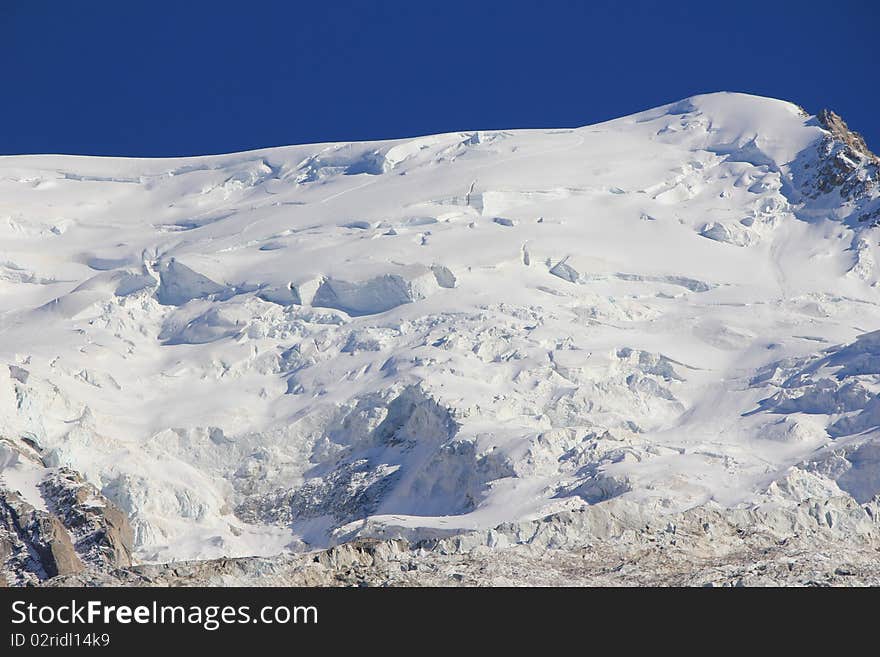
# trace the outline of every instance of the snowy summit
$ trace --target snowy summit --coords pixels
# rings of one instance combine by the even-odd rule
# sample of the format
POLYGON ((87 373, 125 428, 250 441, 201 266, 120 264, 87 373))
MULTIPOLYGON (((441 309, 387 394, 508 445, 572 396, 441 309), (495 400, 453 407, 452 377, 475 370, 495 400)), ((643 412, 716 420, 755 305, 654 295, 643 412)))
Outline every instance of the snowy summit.
POLYGON ((390 141, 292 146, 219 156, 166 159, 131 159, 44 155, 0 157, 0 549, 10 584, 108 566, 302 552, 365 537, 411 541, 479 534, 492 547, 500 530, 564 512, 630 508, 658 521, 696 508, 797 514, 806 502, 876 523, 868 505, 880 491, 880 253, 880 161, 834 112, 809 115, 793 103, 736 93, 715 92, 604 123, 575 129, 464 132, 390 141), (11 517, 27 517, 39 531, 16 532, 11 517))

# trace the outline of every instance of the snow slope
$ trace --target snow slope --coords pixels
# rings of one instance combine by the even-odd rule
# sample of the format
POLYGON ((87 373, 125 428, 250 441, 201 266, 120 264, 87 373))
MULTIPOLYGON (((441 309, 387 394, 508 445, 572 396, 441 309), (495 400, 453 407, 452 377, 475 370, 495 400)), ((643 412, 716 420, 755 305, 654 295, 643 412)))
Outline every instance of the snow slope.
MULTIPOLYGON (((876 159, 791 103, 741 94, 719 93, 700 96, 609 122, 577 129, 455 133, 394 141, 296 146, 219 156, 156 160, 39 155, 0 157, 0 365, 0 436, 34 443, 49 471, 63 465, 78 471, 132 518, 137 559, 145 561, 273 553, 329 544, 362 533, 438 536, 624 497, 659 515, 713 501, 726 506, 795 503, 810 496, 850 494, 860 502, 880 492, 880 337, 876 220, 880 215, 876 159)), ((0 479, 27 497, 39 496, 38 477, 21 461, 4 465, 0 479)))

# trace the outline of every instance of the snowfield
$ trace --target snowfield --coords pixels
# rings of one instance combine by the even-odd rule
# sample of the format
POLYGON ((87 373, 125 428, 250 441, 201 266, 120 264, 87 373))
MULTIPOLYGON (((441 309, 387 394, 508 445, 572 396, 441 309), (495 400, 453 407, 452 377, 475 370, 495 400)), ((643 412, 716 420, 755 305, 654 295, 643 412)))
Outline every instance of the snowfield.
POLYGON ((74 470, 130 519, 134 560, 144 563, 306 551, 361 537, 442 538, 617 501, 656 519, 707 504, 733 509, 793 508, 807 500, 843 497, 865 504, 880 493, 880 297, 876 224, 880 222, 878 160, 833 114, 814 117, 788 102, 729 92, 695 97, 602 124, 575 129, 466 132, 392 141, 294 146, 212 157, 135 159, 43 155, 0 157, 0 482, 36 509, 47 509, 43 480, 62 468, 74 470))

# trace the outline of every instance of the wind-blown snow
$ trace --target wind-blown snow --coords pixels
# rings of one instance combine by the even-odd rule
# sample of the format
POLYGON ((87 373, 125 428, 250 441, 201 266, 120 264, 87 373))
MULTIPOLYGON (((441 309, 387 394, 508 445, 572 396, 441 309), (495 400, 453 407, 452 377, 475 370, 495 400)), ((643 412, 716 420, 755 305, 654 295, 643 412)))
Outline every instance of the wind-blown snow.
MULTIPOLYGON (((0 436, 31 437, 47 465, 76 468, 131 517, 140 560, 271 553, 343 539, 371 522, 436 536, 625 496, 663 514, 712 500, 727 505, 799 499, 807 486, 866 500, 880 491, 876 474, 880 348, 873 332, 880 327, 876 234, 855 215, 878 205, 877 194, 853 203, 833 193, 811 197, 804 186, 827 132, 791 103, 739 94, 710 94, 580 129, 458 133, 394 141, 296 146, 219 156, 156 160, 41 155, 0 157, 0 365, 0 436)), ((28 483, 19 463, 5 477, 28 483)))

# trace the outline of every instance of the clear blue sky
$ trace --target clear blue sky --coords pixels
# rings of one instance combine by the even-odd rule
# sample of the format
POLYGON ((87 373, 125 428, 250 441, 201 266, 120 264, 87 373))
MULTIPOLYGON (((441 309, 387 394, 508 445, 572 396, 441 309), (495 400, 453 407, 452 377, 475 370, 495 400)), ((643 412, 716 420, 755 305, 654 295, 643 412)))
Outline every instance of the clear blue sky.
POLYGON ((582 126, 707 91, 733 90, 789 99, 814 112, 831 106, 880 151, 880 4, 869 0, 692 2, 687 0, 668 2, 417 0, 199 2, 192 0, 0 0, 0 154, 41 152, 146 156, 217 153, 296 143, 387 138, 470 129, 582 126))

